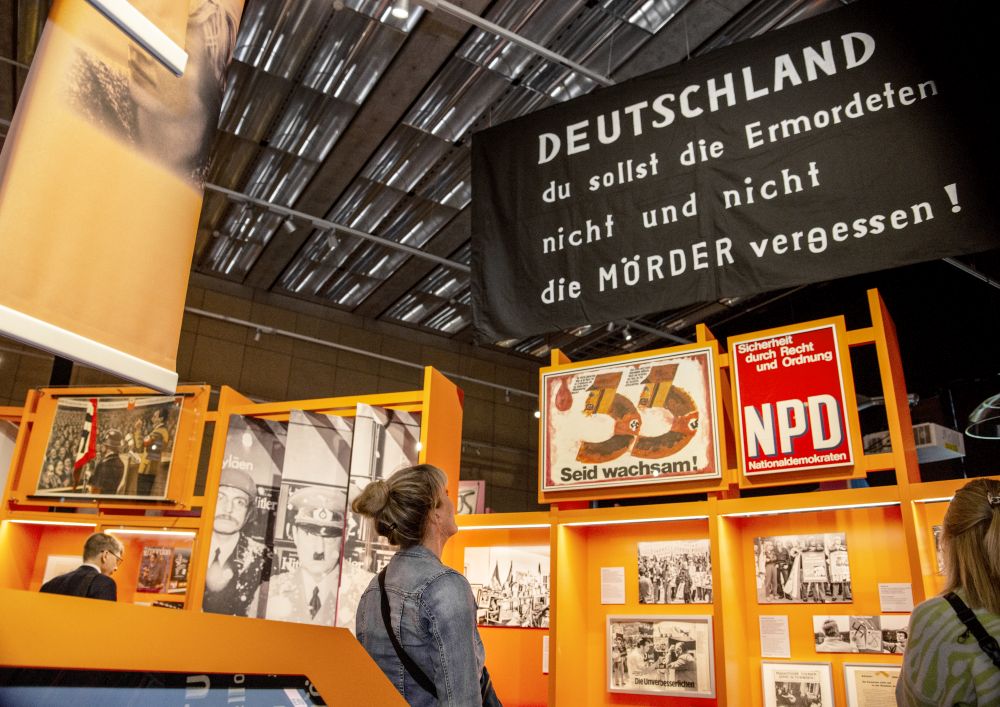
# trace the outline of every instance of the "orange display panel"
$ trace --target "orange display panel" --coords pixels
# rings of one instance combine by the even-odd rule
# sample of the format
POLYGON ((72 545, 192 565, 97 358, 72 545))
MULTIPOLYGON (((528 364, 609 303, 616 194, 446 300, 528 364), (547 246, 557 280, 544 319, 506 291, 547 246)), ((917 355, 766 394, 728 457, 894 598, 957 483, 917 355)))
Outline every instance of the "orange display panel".
MULTIPOLYGON (((759 665, 762 658, 759 637, 759 617, 765 615, 787 616, 792 662, 832 662, 834 674, 834 692, 836 704, 844 704, 842 669, 844 662, 898 662, 901 657, 891 655, 817 652, 813 616, 877 616, 881 614, 878 583, 909 583, 911 576, 906 553, 900 505, 872 507, 810 513, 790 513, 751 517, 722 517, 717 520, 732 534, 733 545, 723 562, 733 562, 733 575, 741 585, 736 591, 742 600, 741 616, 733 616, 737 607, 729 607, 729 621, 743 620, 744 643, 726 643, 727 660, 740 666, 727 676, 730 687, 742 693, 742 699, 731 704, 762 705, 762 689, 759 665), (768 581, 756 564, 755 539, 796 537, 807 547, 810 539, 828 534, 844 534, 849 559, 851 601, 847 603, 826 603, 812 600, 814 595, 809 594, 810 601, 799 600, 789 603, 759 603, 759 583, 768 581)), ((834 596, 835 586, 827 595, 834 596)))
MULTIPOLYGON (((543 640, 552 634, 549 629, 539 628, 495 627, 480 626, 479 630, 486 652, 486 662, 498 694, 504 705, 529 707, 548 704, 549 675, 543 671, 543 640)), ((449 540, 444 551, 443 561, 458 571, 463 571, 463 561, 467 547, 532 546, 551 544, 547 513, 520 513, 516 514, 493 514, 458 517, 460 532, 449 540), (514 527, 480 529, 478 525, 509 525, 514 527), (524 527, 537 524, 544 527, 524 527)), ((554 648, 550 643, 550 655, 554 648)))
POLYGON ((200 675, 205 673, 306 675, 329 704, 374 705, 406 705, 399 694, 347 629, 324 628, 291 623, 248 620, 222 616, 130 606, 126 604, 5 589, 0 589, 0 614, 7 636, 38 636, 37 640, 0 641, 0 666, 94 670, 159 671, 200 675), (81 637, 99 638, 100 649, 81 650, 81 637))
MULTIPOLYGON (((685 697, 616 693, 608 692, 609 658, 607 644, 607 617, 620 615, 667 616, 715 616, 715 603, 667 604, 640 604, 638 543, 709 538, 709 522, 705 520, 657 521, 599 525, 558 525, 556 546, 557 566, 555 613, 557 644, 553 650, 557 681, 550 695, 551 704, 606 705, 626 704, 641 705, 706 705, 725 704, 725 687, 720 674, 722 637, 719 627, 715 626, 714 651, 716 699, 696 699, 685 697), (601 568, 624 567, 625 599, 623 604, 602 604, 601 568)), ((582 513, 573 522, 588 522, 582 513)))

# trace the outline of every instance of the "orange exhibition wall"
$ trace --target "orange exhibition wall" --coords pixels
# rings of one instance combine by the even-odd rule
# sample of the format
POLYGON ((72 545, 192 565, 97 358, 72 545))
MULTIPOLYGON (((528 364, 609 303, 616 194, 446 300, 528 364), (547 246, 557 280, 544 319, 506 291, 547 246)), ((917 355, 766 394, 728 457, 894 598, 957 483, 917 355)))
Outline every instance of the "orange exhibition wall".
MULTIPOLYGON (((547 628, 480 627, 479 631, 486 651, 487 665, 499 695, 505 705, 537 706, 548 704, 549 677, 543 670, 543 639, 551 634, 547 628)), ((459 517, 460 532, 447 543, 442 560, 461 573, 465 549, 472 547, 550 545, 550 531, 547 513, 518 513, 514 514, 495 514, 459 517), (481 528, 481 526, 513 525, 513 528, 481 528), (529 527, 540 524, 545 527, 529 527)))
MULTIPOLYGON (((876 349, 892 452, 857 455, 853 467, 817 473, 791 472, 744 481, 736 469, 731 396, 720 395, 720 444, 725 447, 723 479, 700 491, 706 500, 671 500, 670 495, 699 491, 691 485, 603 489, 542 497, 550 509, 542 512, 458 516, 459 533, 446 546, 443 561, 461 572, 467 547, 549 545, 551 559, 549 629, 481 627, 487 662, 504 705, 626 705, 763 707, 759 617, 771 615, 787 616, 791 657, 784 662, 830 662, 835 705, 845 705, 843 663, 901 664, 901 655, 816 653, 812 619, 815 615, 882 615, 878 584, 910 584, 915 604, 941 591, 945 582, 937 566, 934 527, 940 525, 950 499, 966 479, 921 483, 899 353, 892 321, 876 291, 868 293, 872 326, 845 332, 848 347, 872 346, 876 349), (709 616, 712 620, 715 698, 700 698, 614 693, 608 690, 607 620, 609 616, 709 616), (754 538, 832 532, 845 533, 853 591, 851 603, 758 603, 754 538), (637 543, 708 538, 713 591, 711 604, 667 605, 639 603, 637 543), (601 567, 624 569, 624 603, 602 604, 601 567), (871 471, 893 470, 896 484, 873 487, 858 483, 871 471), (821 482, 820 490, 803 493, 775 486, 821 482), (544 638, 548 637, 548 674, 543 671, 544 638), (632 496, 643 496, 647 503, 629 505, 632 496)), ((229 414, 285 419, 292 408, 350 415, 356 401, 422 411, 421 459, 448 471, 450 492, 455 495, 460 464, 462 393, 438 372, 428 369, 423 391, 347 398, 255 404, 228 388, 221 390, 217 410, 205 410, 189 444, 190 468, 178 474, 179 502, 166 513, 146 515, 139 504, 77 504, 55 502, 43 509, 31 495, 38 472, 24 461, 34 426, 44 432, 45 418, 36 416, 37 392, 29 393, 0 518, 0 591, 21 601, 40 585, 46 556, 77 554, 84 537, 95 529, 125 531, 126 558, 118 577, 121 608, 125 619, 146 622, 146 614, 184 615, 183 622, 227 620, 262 628, 273 622, 206 616, 200 613, 202 579, 229 414), (193 543, 184 612, 167 612, 124 604, 177 599, 176 595, 150 595, 134 592, 142 545, 154 536, 157 545, 193 543), (200 456, 209 471, 205 489, 196 488, 193 465, 200 456), (209 421, 215 425, 214 435, 197 436, 209 421), (43 525, 54 521, 80 523, 76 527, 43 525)), ((719 341, 719 379, 728 387, 728 355, 719 341)), ((553 352, 554 366, 571 364, 560 352, 553 352)), ((267 628, 246 632, 246 640, 259 640, 267 628)), ((710 331, 699 326, 699 341, 713 341, 710 331)), ((307 627, 312 637, 330 629, 307 627)))

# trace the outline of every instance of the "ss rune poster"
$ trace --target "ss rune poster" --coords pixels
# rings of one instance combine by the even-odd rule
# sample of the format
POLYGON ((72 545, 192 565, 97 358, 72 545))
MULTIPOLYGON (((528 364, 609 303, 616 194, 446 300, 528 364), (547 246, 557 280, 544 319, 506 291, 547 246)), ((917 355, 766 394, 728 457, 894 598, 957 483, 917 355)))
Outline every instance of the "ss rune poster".
POLYGON ((716 404, 718 386, 714 344, 672 349, 668 352, 611 363, 556 370, 541 375, 541 423, 542 439, 541 490, 556 491, 721 478, 716 404))

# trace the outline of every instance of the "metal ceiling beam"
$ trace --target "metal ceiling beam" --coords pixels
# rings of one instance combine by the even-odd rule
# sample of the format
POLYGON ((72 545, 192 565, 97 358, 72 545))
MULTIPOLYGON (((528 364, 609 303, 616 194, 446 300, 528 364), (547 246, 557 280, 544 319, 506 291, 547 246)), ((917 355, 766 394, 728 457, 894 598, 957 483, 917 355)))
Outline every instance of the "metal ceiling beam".
POLYGON ((471 272, 470 266, 429 253, 420 249, 336 223, 298 210, 286 207, 211 183, 205 183, 204 188, 225 195, 236 203, 250 203, 276 214, 289 218, 303 220, 314 228, 334 232, 348 234, 412 256, 425 259, 466 274, 471 272))
MULTIPOLYGON (((257 334, 281 336, 363 356, 369 358, 392 363, 401 366, 424 370, 425 365, 357 348, 279 328, 194 307, 185 306, 184 311, 194 315, 229 323, 255 330, 257 334)), ((490 382, 475 378, 441 370, 442 374, 452 379, 468 381, 479 385, 503 391, 508 394, 537 399, 537 392, 525 391, 515 387, 490 382)))
MULTIPOLYGON (((435 17, 426 13, 407 37, 402 47, 294 205, 303 212, 327 213, 366 165, 370 158, 407 112, 427 84, 446 62, 463 39, 466 31, 464 23, 445 15, 435 17)), ((308 237, 309 229, 299 229, 298 233, 270 240, 246 277, 245 284, 265 290, 272 290, 281 275, 293 261, 308 237)), ((468 5, 474 10, 483 10, 488 4, 488 0, 475 0, 468 5)))
MULTIPOLYGON (((411 259, 404 263, 353 310, 355 314, 371 318, 377 318, 420 282, 425 277, 432 272, 435 266, 428 262, 411 259)), ((469 240, 471 228, 471 211, 467 208, 458 214, 423 246, 428 251, 443 255, 453 253, 469 240)))
POLYGON ((461 19, 472 25, 508 40, 548 59, 586 76, 603 86, 612 86, 615 82, 611 79, 549 49, 535 42, 517 34, 445 0, 415 0, 418 4, 429 10, 438 11, 461 19))

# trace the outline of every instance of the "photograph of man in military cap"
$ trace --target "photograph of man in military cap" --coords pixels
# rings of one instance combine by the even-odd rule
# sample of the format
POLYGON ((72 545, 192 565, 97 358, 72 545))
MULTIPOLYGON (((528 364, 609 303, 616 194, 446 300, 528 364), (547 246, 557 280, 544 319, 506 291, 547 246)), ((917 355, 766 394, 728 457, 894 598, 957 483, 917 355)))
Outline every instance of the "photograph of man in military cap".
POLYGON ((124 436, 118 429, 111 429, 106 434, 102 442, 98 442, 99 460, 89 481, 90 494, 113 495, 120 493, 120 487, 124 481, 125 465, 120 455, 124 447, 124 436))
POLYGON ((330 626, 334 625, 347 497, 343 489, 327 486, 304 486, 289 494, 285 511, 291 525, 290 532, 295 548, 295 562, 286 563, 287 570, 271 576, 267 599, 266 618, 270 619, 330 626))
POLYGON ((213 526, 202 608, 207 612, 239 616, 257 616, 260 587, 268 554, 265 545, 245 534, 243 530, 254 511, 258 488, 250 474, 239 468, 227 467, 222 470, 213 526))

